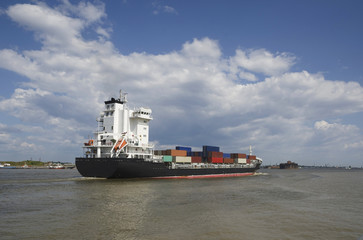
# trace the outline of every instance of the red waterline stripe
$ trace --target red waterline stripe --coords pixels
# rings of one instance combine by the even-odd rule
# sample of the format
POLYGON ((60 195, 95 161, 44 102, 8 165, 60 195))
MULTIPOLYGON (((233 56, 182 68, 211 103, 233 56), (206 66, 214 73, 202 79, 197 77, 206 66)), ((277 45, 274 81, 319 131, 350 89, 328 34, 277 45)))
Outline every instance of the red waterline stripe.
POLYGON ((220 174, 202 175, 198 175, 180 176, 170 176, 158 177, 154 177, 152 178, 159 179, 188 179, 205 178, 213 178, 230 177, 234 177, 247 176, 255 174, 253 173, 235 173, 231 174, 220 174))

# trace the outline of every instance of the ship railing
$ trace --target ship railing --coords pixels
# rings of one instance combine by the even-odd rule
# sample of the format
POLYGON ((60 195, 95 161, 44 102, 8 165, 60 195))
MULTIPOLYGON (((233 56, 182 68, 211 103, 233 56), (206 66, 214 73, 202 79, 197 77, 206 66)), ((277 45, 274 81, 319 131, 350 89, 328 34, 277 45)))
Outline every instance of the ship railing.
POLYGON ((192 167, 193 168, 213 168, 217 169, 224 168, 251 168, 252 166, 253 165, 241 164, 221 164, 203 163, 194 163, 190 164, 186 163, 172 163, 170 167, 170 168, 177 169, 183 169, 192 167))

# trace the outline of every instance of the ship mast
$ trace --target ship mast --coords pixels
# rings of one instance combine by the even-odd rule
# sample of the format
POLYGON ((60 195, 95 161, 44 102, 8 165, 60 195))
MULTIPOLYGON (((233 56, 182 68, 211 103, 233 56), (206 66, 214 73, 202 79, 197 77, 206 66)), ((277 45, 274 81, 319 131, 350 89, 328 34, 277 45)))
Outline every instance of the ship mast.
POLYGON ((122 90, 121 88, 119 92, 120 94, 120 100, 122 104, 129 102, 127 100, 127 94, 129 94, 125 92, 124 94, 122 91, 122 90))

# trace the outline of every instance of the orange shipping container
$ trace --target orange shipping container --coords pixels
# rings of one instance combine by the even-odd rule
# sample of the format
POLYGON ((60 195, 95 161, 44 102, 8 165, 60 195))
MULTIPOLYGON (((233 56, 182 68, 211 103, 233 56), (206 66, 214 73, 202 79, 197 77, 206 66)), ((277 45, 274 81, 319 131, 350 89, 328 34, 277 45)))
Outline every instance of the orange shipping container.
POLYGON ((198 156, 192 156, 191 159, 192 163, 201 163, 202 161, 202 157, 198 156))
POLYGON ((208 157, 223 158, 223 152, 208 152, 208 157))
POLYGON ((230 164, 234 163, 234 159, 230 158, 225 158, 223 159, 224 163, 230 164))
POLYGON ((256 156, 254 155, 248 155, 248 159, 255 160, 256 160, 256 156))
POLYGON ((187 156, 187 151, 183 150, 179 150, 169 149, 167 151, 166 149, 166 154, 164 155, 177 156, 187 156))

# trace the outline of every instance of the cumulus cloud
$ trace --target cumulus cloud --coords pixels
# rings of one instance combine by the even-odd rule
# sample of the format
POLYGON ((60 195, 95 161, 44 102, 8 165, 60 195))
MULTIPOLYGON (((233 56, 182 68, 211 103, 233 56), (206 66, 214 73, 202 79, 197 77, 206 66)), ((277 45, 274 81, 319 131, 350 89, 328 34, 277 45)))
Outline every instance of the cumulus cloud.
MULTIPOLYGON (((81 2, 78 7, 73 6, 67 1, 65 1, 65 5, 62 5, 62 11, 51 8, 43 3, 35 4, 17 4, 9 7, 6 12, 10 18, 29 30, 34 31, 37 37, 43 44, 43 49, 54 51, 59 51, 59 49, 66 50, 74 54, 80 54, 85 52, 83 51, 97 51, 100 46, 104 52, 104 44, 112 46, 110 43, 102 43, 101 47, 97 41, 84 41, 80 32, 83 30, 90 24, 97 21, 102 17, 105 16, 103 5, 95 6, 89 3, 86 4, 81 2), (77 13, 81 18, 71 17, 71 12, 77 13)), ((104 36, 107 31, 103 28, 102 35, 104 36)), ((101 32, 99 28, 97 32, 101 32)))
POLYGON ((295 58, 293 55, 286 53, 278 53, 274 54, 264 49, 260 49, 254 50, 252 49, 245 51, 238 49, 235 56, 231 57, 230 62, 231 66, 235 68, 242 68, 252 72, 261 73, 270 76, 274 75, 278 75, 288 71, 295 62, 295 58))
MULTIPOLYGON (((35 33, 36 39, 41 42, 43 48, 36 50, 18 51, 7 49, 0 50, 0 67, 21 74, 29 80, 16 89, 10 98, 0 100, 0 111, 22 121, 16 134, 8 132, 4 133, 10 144, 23 144, 27 147, 47 149, 55 143, 68 148, 71 154, 78 152, 81 144, 95 127, 95 120, 105 100, 112 95, 116 98, 119 87, 129 92, 129 101, 132 106, 147 105, 153 109, 154 120, 151 124, 151 138, 161 146, 180 145, 199 146, 205 144, 219 145, 226 151, 246 151, 251 143, 262 156, 280 158, 290 155, 317 157, 318 148, 341 145, 353 148, 363 141, 358 127, 350 124, 332 123, 325 120, 363 111, 363 89, 358 83, 326 80, 322 74, 313 74, 306 71, 289 72, 297 57, 289 53, 272 53, 265 49, 236 50, 235 56, 224 57, 218 42, 207 37, 188 41, 174 51, 162 54, 134 53, 127 55, 120 54, 108 39, 111 32, 102 26, 102 19, 106 17, 104 5, 93 5, 89 3, 71 4, 65 0, 62 5, 52 8, 44 4, 19 4, 9 7, 6 13, 14 21, 35 33), (82 34, 87 27, 99 35, 96 39, 85 39, 82 34)), ((336 156, 341 156, 345 151, 336 149, 336 156)), ((56 149, 52 149, 59 154, 64 154, 56 149)))

